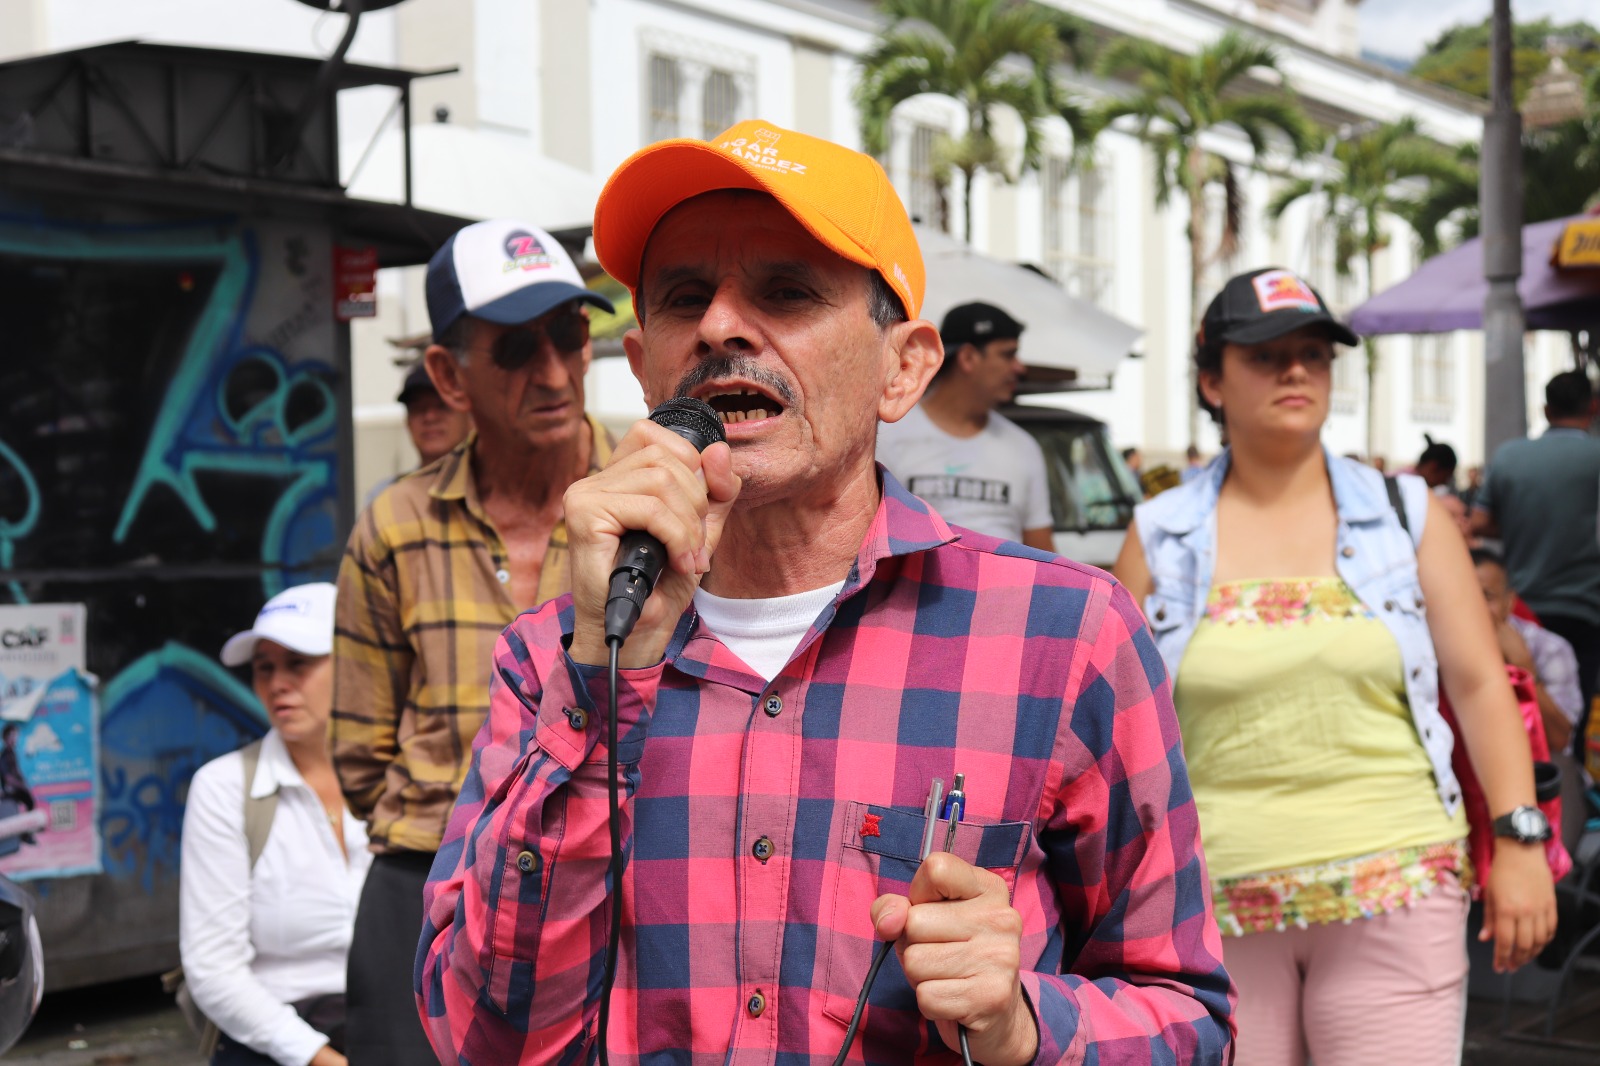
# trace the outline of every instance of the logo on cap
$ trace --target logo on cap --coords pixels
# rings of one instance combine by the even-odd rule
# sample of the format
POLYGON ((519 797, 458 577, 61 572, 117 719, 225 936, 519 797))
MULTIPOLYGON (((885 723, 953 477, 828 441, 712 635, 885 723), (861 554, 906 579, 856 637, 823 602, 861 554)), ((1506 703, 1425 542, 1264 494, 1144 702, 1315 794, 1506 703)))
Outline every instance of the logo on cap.
POLYGON ((785 173, 802 174, 806 173, 806 165, 779 157, 777 144, 781 137, 780 133, 761 126, 755 130, 751 138, 741 137, 722 142, 719 147, 734 156, 764 169, 785 173))
POLYGON ((1251 279, 1262 312, 1267 313, 1279 310, 1290 309, 1316 313, 1322 310, 1320 302, 1307 284, 1295 274, 1285 270, 1274 270, 1261 273, 1251 279))
POLYGON ((555 261, 536 237, 524 230, 516 230, 506 236, 504 247, 507 259, 502 266, 502 273, 508 273, 514 270, 528 271, 549 268, 555 261))

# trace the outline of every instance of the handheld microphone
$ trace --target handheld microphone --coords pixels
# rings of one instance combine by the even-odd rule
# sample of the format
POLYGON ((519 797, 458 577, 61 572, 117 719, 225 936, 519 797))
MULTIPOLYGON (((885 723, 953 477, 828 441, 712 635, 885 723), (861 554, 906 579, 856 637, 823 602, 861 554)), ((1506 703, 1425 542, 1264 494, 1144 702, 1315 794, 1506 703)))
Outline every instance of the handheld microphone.
MULTIPOLYGON (((608 643, 624 641, 631 632, 665 565, 665 550, 660 541, 646 531, 630 531, 622 537, 611 578, 605 612, 605 638, 608 643)), ((699 451, 725 439, 721 420, 709 405, 698 399, 682 397, 667 400, 649 413, 650 420, 688 440, 699 451)))

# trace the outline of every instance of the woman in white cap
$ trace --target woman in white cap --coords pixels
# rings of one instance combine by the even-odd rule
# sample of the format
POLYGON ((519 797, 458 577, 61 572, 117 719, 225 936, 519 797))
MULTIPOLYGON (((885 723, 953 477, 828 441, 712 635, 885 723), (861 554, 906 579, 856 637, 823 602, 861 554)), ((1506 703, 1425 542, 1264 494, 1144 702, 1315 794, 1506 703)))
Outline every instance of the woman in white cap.
POLYGON ((184 821, 180 886, 180 946, 186 983, 196 1006, 220 1030, 211 1066, 347 1066, 342 1046, 346 960, 357 904, 370 860, 364 828, 347 810, 330 761, 326 735, 332 704, 332 649, 335 585, 317 582, 288 589, 266 602, 251 629, 229 639, 220 655, 224 665, 251 667, 253 686, 271 726, 263 740, 203 765, 192 779, 184 821))

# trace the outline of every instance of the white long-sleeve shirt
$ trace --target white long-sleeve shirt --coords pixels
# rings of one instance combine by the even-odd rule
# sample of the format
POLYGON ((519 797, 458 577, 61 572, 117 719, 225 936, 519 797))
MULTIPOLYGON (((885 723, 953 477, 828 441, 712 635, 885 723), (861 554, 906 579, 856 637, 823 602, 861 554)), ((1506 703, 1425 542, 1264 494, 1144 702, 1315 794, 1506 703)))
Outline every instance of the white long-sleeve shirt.
POLYGON ((306 998, 345 991, 346 962, 359 895, 371 860, 363 825, 346 811, 342 818, 346 854, 341 853, 321 801, 297 771, 280 736, 272 729, 265 738, 250 794, 259 798, 279 789, 279 800, 269 835, 252 875, 244 830, 242 757, 236 751, 205 764, 193 776, 185 812, 180 873, 180 949, 186 981, 198 1007, 229 1037, 286 1066, 304 1066, 328 1040, 297 1016, 291 1004, 306 998))

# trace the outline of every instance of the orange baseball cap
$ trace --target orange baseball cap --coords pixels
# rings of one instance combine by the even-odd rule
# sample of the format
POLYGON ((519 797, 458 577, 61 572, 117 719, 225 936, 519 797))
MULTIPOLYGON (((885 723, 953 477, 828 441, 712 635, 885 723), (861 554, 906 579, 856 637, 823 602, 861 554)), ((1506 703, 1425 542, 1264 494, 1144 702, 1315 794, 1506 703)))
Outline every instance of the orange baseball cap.
POLYGON ((711 140, 672 139, 649 145, 627 158, 610 177, 599 198, 594 219, 594 247, 600 263, 609 274, 636 293, 645 245, 661 218, 680 203, 703 193, 726 189, 749 189, 769 193, 825 247, 846 259, 877 271, 899 297, 909 318, 918 318, 925 289, 925 265, 907 213, 882 167, 872 157, 823 139, 783 129, 760 119, 738 123, 711 140))

